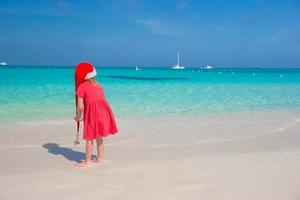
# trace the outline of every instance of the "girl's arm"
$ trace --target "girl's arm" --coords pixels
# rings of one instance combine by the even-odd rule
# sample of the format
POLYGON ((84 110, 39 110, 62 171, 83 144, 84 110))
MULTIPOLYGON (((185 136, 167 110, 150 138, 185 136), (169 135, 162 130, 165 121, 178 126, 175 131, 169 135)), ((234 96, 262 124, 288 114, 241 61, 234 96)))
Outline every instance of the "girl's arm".
POLYGON ((81 120, 81 116, 83 111, 84 106, 83 102, 83 98, 78 96, 77 98, 77 102, 76 115, 75 119, 76 121, 80 121, 81 120))

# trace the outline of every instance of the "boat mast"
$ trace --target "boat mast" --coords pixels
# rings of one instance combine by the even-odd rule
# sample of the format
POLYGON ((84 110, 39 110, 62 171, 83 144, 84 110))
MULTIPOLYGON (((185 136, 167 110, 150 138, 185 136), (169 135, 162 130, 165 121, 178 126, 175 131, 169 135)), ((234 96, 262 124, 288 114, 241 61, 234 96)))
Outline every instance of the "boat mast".
POLYGON ((179 62, 180 60, 179 55, 180 57, 179 52, 178 50, 178 53, 177 64, 179 67, 179 62))

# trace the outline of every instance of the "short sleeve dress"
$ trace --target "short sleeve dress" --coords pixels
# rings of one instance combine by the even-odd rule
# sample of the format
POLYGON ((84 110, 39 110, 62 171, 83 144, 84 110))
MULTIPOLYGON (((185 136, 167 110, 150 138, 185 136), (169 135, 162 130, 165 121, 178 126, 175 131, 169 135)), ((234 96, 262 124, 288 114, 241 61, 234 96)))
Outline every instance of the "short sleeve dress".
POLYGON ((83 139, 87 140, 94 139, 98 137, 105 137, 111 134, 116 134, 118 131, 115 120, 114 115, 105 97, 103 89, 101 85, 95 85, 89 81, 85 81, 77 88, 76 95, 84 98, 84 124, 83 139))

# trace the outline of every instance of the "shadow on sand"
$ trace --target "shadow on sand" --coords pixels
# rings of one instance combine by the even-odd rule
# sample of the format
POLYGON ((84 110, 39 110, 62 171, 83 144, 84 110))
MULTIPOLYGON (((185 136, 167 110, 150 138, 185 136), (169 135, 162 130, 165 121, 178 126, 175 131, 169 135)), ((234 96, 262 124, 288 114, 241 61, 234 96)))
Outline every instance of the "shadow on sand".
MULTIPOLYGON (((67 160, 78 162, 85 159, 85 153, 77 151, 72 150, 71 148, 61 147, 58 144, 54 143, 47 143, 42 146, 47 149, 49 153, 56 155, 60 155, 64 156, 67 160)), ((97 156, 93 155, 93 159, 97 156)))

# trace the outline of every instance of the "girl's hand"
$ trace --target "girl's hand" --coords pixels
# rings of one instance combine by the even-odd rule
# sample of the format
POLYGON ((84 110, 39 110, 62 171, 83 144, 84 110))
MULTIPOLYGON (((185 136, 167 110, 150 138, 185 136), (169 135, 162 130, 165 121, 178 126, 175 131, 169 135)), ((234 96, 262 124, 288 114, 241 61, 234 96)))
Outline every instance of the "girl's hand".
POLYGON ((74 120, 78 122, 81 121, 80 117, 76 116, 75 118, 74 116, 74 120))

